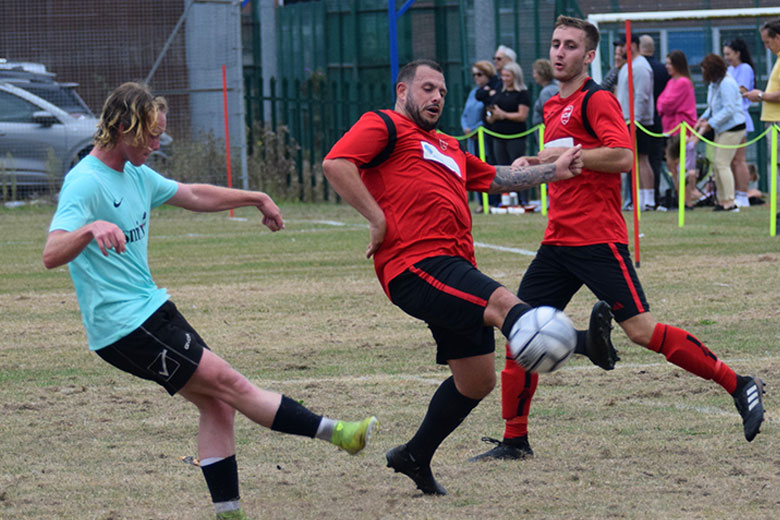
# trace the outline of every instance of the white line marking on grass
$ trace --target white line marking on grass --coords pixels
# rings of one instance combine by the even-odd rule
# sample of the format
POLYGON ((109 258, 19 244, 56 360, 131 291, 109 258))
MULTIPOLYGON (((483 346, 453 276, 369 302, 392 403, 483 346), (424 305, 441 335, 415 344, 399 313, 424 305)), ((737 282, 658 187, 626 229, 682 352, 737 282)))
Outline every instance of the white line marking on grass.
MULTIPOLYGON (((535 256, 536 252, 519 248, 510 247, 474 241, 475 247, 478 247, 500 251, 513 253, 526 256, 535 256)), ((287 222, 306 222, 343 227, 348 225, 344 222, 327 220, 290 220, 287 222)), ((349 227, 352 227, 368 228, 368 224, 363 224, 361 225, 353 225, 349 227)))
MULTIPOLYGON (((704 415, 711 415, 735 417, 739 420, 739 414, 733 406, 729 411, 713 406, 697 406, 680 403, 670 403, 661 401, 649 400, 632 400, 631 403, 660 409, 672 406, 677 410, 688 411, 692 411, 704 415)), ((780 419, 776 418, 770 417, 765 414, 764 419, 764 423, 772 423, 776 424, 780 423, 780 419)))
POLYGON ((297 219, 285 219, 285 222, 290 223, 318 224, 327 226, 360 229, 368 229, 368 223, 348 223, 339 221, 327 220, 319 220, 297 219))
POLYGON ((337 221, 323 220, 314 220, 313 223, 342 227, 340 226, 346 226, 346 223, 337 221))
MULTIPOLYGON (((315 378, 292 378, 280 380, 261 379, 265 382, 279 384, 293 383, 297 384, 335 382, 355 382, 394 381, 403 380, 439 383, 450 374, 446 371, 414 375, 406 374, 381 374, 346 376, 326 376, 315 378)), ((620 371, 627 369, 646 369, 666 367, 672 369, 683 370, 664 361, 655 363, 625 363, 619 362, 610 374, 618 375, 620 371)), ((741 363, 762 363, 777 360, 771 357, 722 360, 731 366, 741 363)), ((579 365, 575 366, 564 366, 556 372, 602 371, 602 369, 594 365, 579 365)), ((544 373, 540 381, 544 385, 544 373)), ((693 378, 697 378, 693 374, 689 374, 693 378)))
POLYGON ((490 244, 475 241, 474 244, 476 247, 480 247, 505 252, 509 252, 519 254, 525 256, 535 256, 536 252, 523 249, 490 244))
MULTIPOLYGON (((286 223, 304 223, 317 224, 329 226, 359 229, 368 229, 368 224, 349 224, 340 221, 326 220, 286 219, 286 223)), ((537 252, 518 248, 510 247, 474 241, 474 245, 477 247, 518 254, 525 256, 535 256, 537 252)), ((214 235, 191 233, 183 235, 189 238, 203 238, 224 237, 229 236, 224 234, 214 235)), ((308 233, 322 231, 319 229, 310 229, 288 230, 287 233, 308 233)), ((154 238, 161 239, 166 239, 177 238, 176 236, 162 235, 154 238)))
POLYGON ((314 378, 301 378, 278 380, 262 380, 264 385, 300 384, 323 383, 338 383, 342 382, 346 383, 365 382, 373 383, 376 382, 384 382, 411 381, 435 385, 439 385, 445 379, 449 376, 448 372, 432 373, 425 375, 387 374, 380 374, 353 376, 329 376, 314 378))

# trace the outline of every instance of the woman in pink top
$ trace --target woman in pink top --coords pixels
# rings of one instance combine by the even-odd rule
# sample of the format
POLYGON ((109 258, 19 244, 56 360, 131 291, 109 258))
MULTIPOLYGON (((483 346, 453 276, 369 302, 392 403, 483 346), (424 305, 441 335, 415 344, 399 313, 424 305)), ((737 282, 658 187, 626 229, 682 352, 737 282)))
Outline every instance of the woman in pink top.
MULTIPOLYGON (((675 188, 679 189, 678 175, 679 163, 679 132, 678 125, 684 121, 693 127, 697 121, 696 104, 694 89, 691 79, 687 60, 685 54, 679 50, 674 50, 666 56, 666 69, 671 78, 657 100, 657 111, 661 115, 663 132, 678 135, 669 139, 666 152, 667 166, 675 181, 675 188)), ((687 141, 685 166, 686 172, 686 208, 691 210, 701 194, 696 188, 696 141, 690 136, 687 141)))

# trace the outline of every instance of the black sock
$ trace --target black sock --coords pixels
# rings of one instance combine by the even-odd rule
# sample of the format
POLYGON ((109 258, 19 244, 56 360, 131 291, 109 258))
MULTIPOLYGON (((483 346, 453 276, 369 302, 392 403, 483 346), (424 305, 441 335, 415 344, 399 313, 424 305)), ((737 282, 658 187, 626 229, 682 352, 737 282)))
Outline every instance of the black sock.
POLYGON ((518 303, 510 309, 506 316, 503 324, 501 328, 502 334, 507 338, 508 338, 515 323, 521 316, 532 308, 532 307, 525 303, 518 303))
POLYGON ((237 465, 235 454, 210 465, 200 467, 205 479, 214 504, 239 500, 239 487, 237 465))
POLYGON ((281 403, 276 413, 271 429, 275 431, 314 438, 317 432, 322 416, 315 414, 299 403, 283 395, 281 403))
POLYGON ((576 333, 577 333, 575 351, 576 354, 587 355, 587 330, 577 330, 576 333))
POLYGON ((452 375, 440 385, 431 400, 426 415, 414 436, 407 444, 407 448, 422 465, 430 464, 433 454, 446 437, 456 429, 471 411, 475 407, 479 404, 480 400, 471 399, 461 394, 456 387, 452 375))

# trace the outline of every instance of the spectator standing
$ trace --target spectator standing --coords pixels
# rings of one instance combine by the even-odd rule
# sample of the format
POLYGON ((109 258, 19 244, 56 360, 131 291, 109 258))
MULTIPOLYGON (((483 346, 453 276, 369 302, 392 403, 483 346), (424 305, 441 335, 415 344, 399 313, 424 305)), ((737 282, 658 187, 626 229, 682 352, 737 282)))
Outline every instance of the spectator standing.
POLYGON ((48 270, 68 263, 91 350, 115 368, 157 383, 171 395, 179 394, 198 408, 200 418, 197 441, 200 466, 212 497, 217 519, 240 520, 247 518, 240 508, 234 430, 236 410, 257 424, 276 431, 326 440, 353 454, 362 450, 377 424, 373 416, 358 422, 338 421, 312 413, 294 399, 256 387, 211 350, 170 301, 167 291, 156 286, 149 271, 147 254, 151 208, 167 204, 198 212, 212 212, 253 205, 262 213, 262 222, 273 232, 285 227, 280 210, 266 193, 231 189, 204 184, 186 184, 167 179, 143 164, 150 153, 159 148, 159 138, 166 128, 167 104, 163 98, 153 96, 146 85, 127 82, 114 90, 105 102, 91 153, 72 168, 65 178, 43 252, 43 263, 48 270))
MULTIPOLYGON (((765 23, 762 27, 760 31, 762 41, 765 47, 777 57, 770 74, 770 76, 763 91, 755 89, 743 94, 743 96, 754 102, 761 102, 761 120, 768 127, 774 124, 780 123, 780 18, 765 23)), ((778 154, 778 160, 780 163, 780 154, 778 154)), ((778 218, 780 221, 780 213, 778 213, 778 218)))
MULTIPOLYGON (((655 49, 655 44, 653 38, 648 34, 640 36, 640 43, 639 48, 640 52, 648 62, 653 72, 653 99, 657 100, 669 81, 670 77, 663 63, 662 63, 654 57, 655 49)), ((660 181, 663 174, 663 167, 665 144, 666 139, 663 137, 658 137, 650 136, 651 147, 649 155, 649 160, 653 174, 653 183, 654 199, 659 210, 665 207, 660 205, 660 181)), ((662 127, 661 118, 656 109, 654 113, 653 125, 648 129, 652 132, 658 134, 662 133, 662 127)))
MULTIPOLYGON (((740 38, 736 38, 723 47, 723 56, 728 66, 727 72, 737 81, 741 95, 754 89, 754 68, 747 44, 740 38)), ((746 159, 746 147, 738 148, 731 165, 735 180, 735 202, 738 207, 750 207, 748 192, 750 179, 750 174, 746 159)), ((746 134, 741 143, 747 142, 747 135, 754 130, 753 120, 749 113, 751 101, 743 96, 742 103, 746 121, 746 134)))
MULTIPOLYGON (((491 98, 487 107, 488 115, 488 120, 495 132, 504 135, 511 135, 523 132, 527 129, 526 122, 530 109, 530 96, 524 81, 521 67, 515 61, 504 65, 501 71, 502 89, 491 98)), ((526 154, 526 141, 525 137, 511 139, 494 139, 494 152, 497 165, 509 165, 518 157, 526 154)))
MULTIPOLYGON (((733 77, 727 74, 727 66, 723 58, 715 54, 709 54, 703 59, 701 66, 703 80, 709 83, 707 97, 707 108, 698 121, 695 128, 699 133, 707 133, 711 128, 715 135, 714 143, 725 145, 737 145, 744 139, 746 124, 739 87, 733 77)), ((715 147, 713 154, 713 166, 718 200, 713 211, 740 211, 735 202, 734 176, 730 166, 736 151, 734 148, 715 147)))
POLYGON ((776 19, 765 23, 760 30, 761 38, 764 46, 777 57, 764 90, 754 89, 743 94, 743 96, 753 102, 761 102, 761 120, 768 126, 775 123, 780 122, 780 19, 776 19))
MULTIPOLYGON (((545 59, 537 59, 532 66, 532 76, 534 80, 541 89, 532 109, 532 126, 536 126, 543 123, 543 108, 546 101, 559 92, 557 82, 553 76, 552 66, 549 60, 545 59)), ((538 133, 533 133, 530 140, 532 147, 531 154, 535 154, 538 150, 538 133)))
POLYGON ((625 45, 625 41, 620 39, 613 42, 614 49, 613 66, 604 77, 601 84, 602 88, 614 94, 616 90, 617 83, 620 70, 626 62, 625 45))
MULTIPOLYGON (((493 62, 495 67, 496 75, 490 78, 487 84, 475 93, 475 98, 483 103, 486 109, 483 113, 483 120, 486 129, 494 130, 491 123, 488 120, 487 107, 491 104, 491 100, 495 95, 501 91, 502 87, 501 71, 506 64, 515 62, 516 58, 516 53, 510 48, 500 44, 494 55, 493 62)), ((489 164, 496 164, 494 161, 489 164)))
MULTIPOLYGON (((497 94, 502 89, 501 71, 504 65, 511 62, 515 62, 516 58, 516 53, 510 48, 503 45, 499 45, 494 54, 493 61, 496 71, 496 75, 489 79, 488 83, 481 89, 476 92, 475 97, 485 105, 483 112, 483 127, 494 132, 495 130, 492 125, 488 120, 488 112, 487 108, 490 104, 491 98, 497 94)), ((494 165, 498 164, 494 152, 494 137, 486 134, 485 138, 486 160, 489 164, 494 165)), ((488 206, 495 207, 499 205, 501 194, 488 194, 488 206)))
MULTIPOLYGON (((484 103, 476 99, 476 92, 488 84, 489 79, 495 76, 495 67, 488 61, 478 61, 472 65, 472 75, 475 86, 469 93, 461 116, 461 123, 463 134, 468 134, 483 124, 484 103)), ((467 149, 472 155, 477 155, 477 137, 476 135, 469 138, 467 142, 467 149)))
POLYGON ((496 69, 497 73, 499 73, 507 63, 516 62, 517 57, 516 52, 512 49, 508 47, 503 45, 499 45, 494 55, 493 61, 496 69))
MULTIPOLYGON (((686 122, 692 129, 696 124, 697 118, 695 92, 685 54, 679 50, 674 50, 666 56, 666 71, 671 78, 657 100, 657 113, 661 116, 663 132, 668 134, 677 133, 677 139, 670 139, 666 151, 667 166, 676 184, 675 188, 679 188, 679 167, 676 163, 679 159, 679 134, 677 129, 681 122, 686 122)), ((689 209, 693 208, 698 199, 696 185, 697 174, 696 169, 696 140, 689 137, 686 142, 686 160, 685 164, 686 178, 685 206, 689 209)))
MULTIPOLYGON (((632 67, 634 98, 634 116, 636 121, 646 128, 652 127, 654 120, 653 71, 645 57, 639 53, 639 36, 632 34, 630 45, 632 58, 632 67)), ((649 160, 652 144, 650 137, 643 131, 637 128, 636 135, 637 160, 639 173, 639 207, 643 210, 650 210, 655 209, 655 201, 653 187, 653 173, 649 160)), ((630 114, 628 72, 628 62, 621 69, 619 74, 616 94, 622 108, 624 120, 630 127, 630 114)), ((630 178, 632 187, 635 180, 635 175, 631 173, 630 178)), ((631 189, 631 200, 633 201, 634 190, 631 189)), ((622 36, 621 43, 625 44, 625 36, 622 36)))
MULTIPOLYGON (((630 166, 632 159, 629 135, 622 119, 620 106, 609 92, 597 90, 591 96, 585 115, 596 135, 591 135, 584 124, 581 107, 589 85, 587 67, 593 60, 600 35, 597 28, 585 20, 561 16, 555 22, 550 49, 550 57, 561 92, 549 100, 545 107, 546 140, 582 145, 584 165, 582 175, 550 185, 549 221, 541 246, 524 275, 518 290, 518 297, 534 305, 550 305, 563 310, 583 285, 611 307, 616 320, 632 342, 664 355, 668 361, 706 380, 712 380, 730 393, 742 418, 745 438, 751 442, 759 430, 764 414, 761 398, 762 382, 757 378, 738 375, 689 332, 657 321, 651 313, 628 250, 628 232, 620 207, 620 173, 630 166)), ((507 363, 501 374, 502 416, 506 421, 503 441, 484 438, 498 445, 471 460, 502 459, 521 459, 533 455, 527 436, 528 414, 539 376, 525 371, 517 364, 507 363)), ((547 163, 566 153, 567 147, 546 147, 537 158, 524 158, 531 164, 536 161, 547 163)))

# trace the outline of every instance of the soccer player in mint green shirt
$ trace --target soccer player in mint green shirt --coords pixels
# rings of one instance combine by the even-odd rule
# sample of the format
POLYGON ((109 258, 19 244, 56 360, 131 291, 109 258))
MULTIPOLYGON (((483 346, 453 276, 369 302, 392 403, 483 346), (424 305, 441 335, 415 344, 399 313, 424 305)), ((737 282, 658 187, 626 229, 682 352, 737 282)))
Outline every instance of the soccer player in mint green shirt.
POLYGON ((212 351, 178 311, 165 289, 158 288, 151 277, 147 257, 151 210, 165 203, 198 212, 212 212, 254 205, 262 214, 262 223, 274 232, 285 227, 279 208, 267 194, 202 184, 186 184, 167 179, 143 164, 151 153, 159 148, 159 139, 166 126, 167 103, 163 98, 153 96, 146 85, 127 82, 113 91, 104 104, 93 150, 66 175, 43 253, 44 266, 51 269, 68 263, 91 350, 108 363, 135 376, 157 382, 172 395, 178 393, 198 407, 201 428, 198 434, 198 457, 219 520, 247 518, 240 508, 233 422, 236 409, 256 423, 277 431, 327 440, 353 455, 363 450, 378 422, 373 416, 354 422, 340 421, 317 415, 287 396, 258 388, 212 351))

